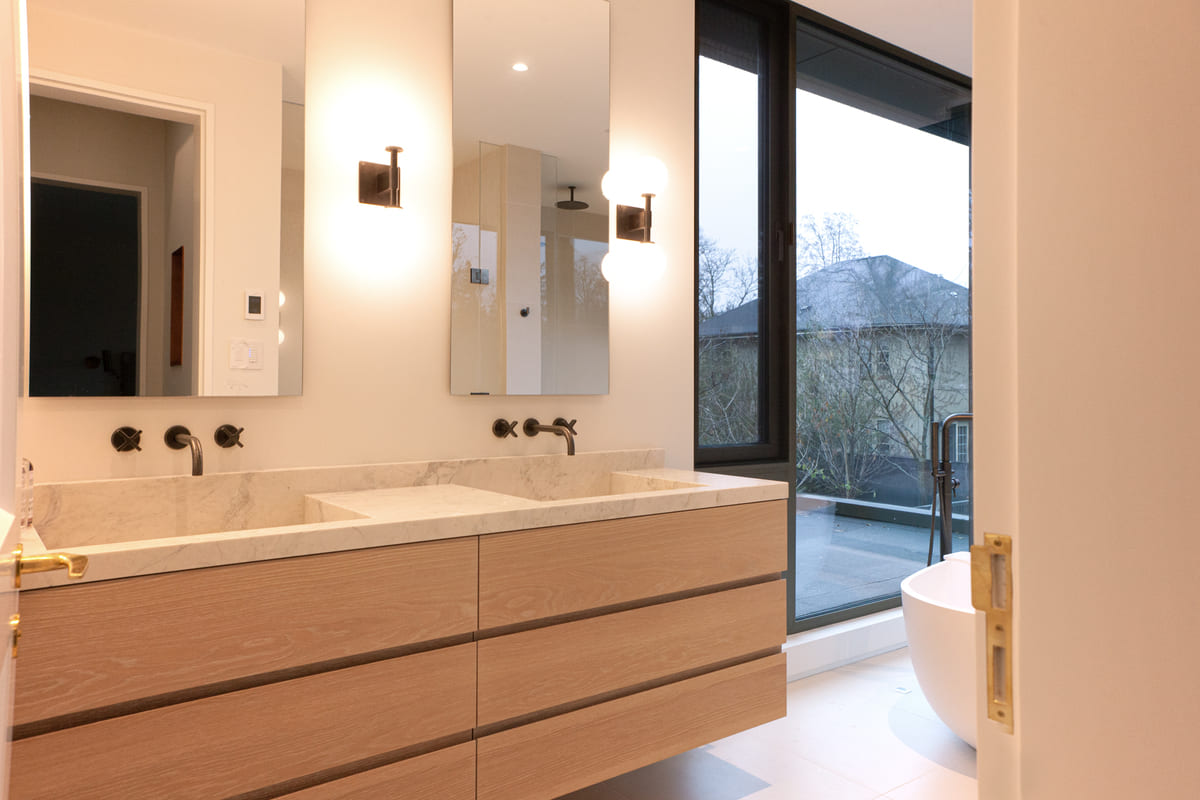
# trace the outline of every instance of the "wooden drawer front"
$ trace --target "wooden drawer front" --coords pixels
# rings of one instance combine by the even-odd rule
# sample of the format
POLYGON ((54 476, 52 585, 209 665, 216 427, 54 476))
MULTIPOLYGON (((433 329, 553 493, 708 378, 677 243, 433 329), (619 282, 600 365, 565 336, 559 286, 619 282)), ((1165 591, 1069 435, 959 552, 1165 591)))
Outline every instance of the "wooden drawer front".
POLYGON ((187 688, 474 631, 476 626, 477 538, 471 538, 344 552, 219 567, 24 592, 21 596, 22 636, 15 702, 15 725, 187 688))
POLYGON ((785 655, 779 654, 516 728, 479 739, 477 755, 477 800, 548 800, 787 714, 785 655))
POLYGON ((471 741, 342 779, 283 796, 279 800, 384 800, 388 798, 402 798, 406 800, 475 800, 475 742, 471 741))
POLYGON ((13 742, 11 798, 120 799, 124 800, 210 800, 232 796, 427 741, 471 730, 475 717, 475 644, 466 644, 272 684, 45 734, 13 742))
POLYGON ((783 572, 787 568, 786 500, 588 523, 480 537, 480 627, 486 629, 783 572))
POLYGON ((483 640, 478 643, 479 675, 478 725, 482 726, 718 663, 779 647, 786 638, 786 583, 780 579, 776 581, 483 640))

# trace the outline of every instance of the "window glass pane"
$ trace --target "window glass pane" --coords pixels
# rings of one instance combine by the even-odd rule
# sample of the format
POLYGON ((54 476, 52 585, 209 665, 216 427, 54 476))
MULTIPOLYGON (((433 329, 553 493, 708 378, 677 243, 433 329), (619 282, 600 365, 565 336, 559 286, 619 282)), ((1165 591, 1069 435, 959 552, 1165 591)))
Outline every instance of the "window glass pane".
MULTIPOLYGON (((818 616, 898 595, 899 581, 927 563, 933 483, 931 474, 930 425, 953 413, 970 411, 969 90, 802 22, 797 34, 796 171, 797 271, 796 289, 797 617, 818 616)), ((954 430, 947 457, 960 461, 968 439, 954 430)), ((965 479, 956 499, 968 501, 965 479)), ((958 549, 966 546, 966 535, 955 538, 958 549)), ((970 465, 957 462, 956 473, 970 465)), ((966 501, 953 506, 966 512, 966 501)))
POLYGON ((764 415, 762 311, 758 302, 762 280, 761 256, 760 168, 761 22, 731 10, 703 4, 698 17, 701 45, 698 69, 698 198, 699 230, 697 292, 698 343, 697 412, 699 447, 752 444, 764 441, 764 415))

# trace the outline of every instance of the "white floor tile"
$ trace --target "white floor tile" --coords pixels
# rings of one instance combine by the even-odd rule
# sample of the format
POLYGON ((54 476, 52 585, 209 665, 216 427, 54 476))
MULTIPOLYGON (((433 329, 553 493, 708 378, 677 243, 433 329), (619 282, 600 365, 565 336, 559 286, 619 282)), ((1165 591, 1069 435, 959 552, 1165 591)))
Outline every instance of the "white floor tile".
POLYGON ((789 685, 789 721, 798 753, 818 764, 879 793, 886 793, 938 769, 974 778, 974 751, 955 737, 941 722, 931 717, 912 695, 919 694, 905 651, 900 650, 789 685))
POLYGON ((921 695, 905 648, 795 682, 788 685, 788 716, 568 796, 569 800, 886 800, 975 800, 975 753, 938 720, 921 695))
POLYGON ((919 778, 886 794, 887 800, 977 800, 977 783, 974 778, 968 777, 952 771, 934 770, 919 778))

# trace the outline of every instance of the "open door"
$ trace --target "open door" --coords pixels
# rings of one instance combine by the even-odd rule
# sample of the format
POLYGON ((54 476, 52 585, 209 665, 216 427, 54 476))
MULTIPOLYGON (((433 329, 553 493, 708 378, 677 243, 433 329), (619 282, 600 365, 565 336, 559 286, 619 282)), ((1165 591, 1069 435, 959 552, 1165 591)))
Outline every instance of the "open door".
POLYGON ((0 714, 6 733, 3 746, 0 750, 0 798, 7 797, 9 769, 9 758, 11 751, 11 730, 14 675, 14 641, 17 634, 14 629, 18 620, 18 591, 14 588, 15 580, 16 559, 12 557, 19 541, 20 527, 14 515, 6 510, 0 510, 0 527, 4 532, 4 538, 0 550, 5 556, 0 562, 0 619, 4 632, 0 646, 0 714))
POLYGON ((0 620, 6 632, 0 646, 0 723, 5 733, 0 748, 0 800, 8 797, 14 667, 8 621, 17 611, 17 593, 14 587, 15 560, 12 556, 19 538, 16 467, 17 463, 17 416, 21 398, 20 377, 23 330, 24 215, 23 206, 25 176, 23 166, 23 80, 25 57, 22 47, 23 4, 18 0, 7 0, 0 14, 0 536, 0 620))

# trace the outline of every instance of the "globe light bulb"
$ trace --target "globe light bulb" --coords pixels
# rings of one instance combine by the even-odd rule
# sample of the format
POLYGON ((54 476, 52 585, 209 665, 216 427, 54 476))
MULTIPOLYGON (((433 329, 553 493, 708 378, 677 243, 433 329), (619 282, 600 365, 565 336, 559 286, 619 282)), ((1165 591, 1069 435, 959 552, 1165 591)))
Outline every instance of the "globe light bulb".
POLYGON ((615 170, 610 170, 603 175, 601 183, 601 191, 603 196, 612 202, 616 202, 620 199, 624 197, 627 185, 620 172, 615 170))
POLYGON ((660 195, 667 185, 667 170, 662 161, 646 155, 609 170, 602 178, 601 189, 603 196, 612 202, 641 205, 641 199, 644 194, 660 195))
POLYGON ((615 241, 601 261, 601 273, 609 283, 627 283, 636 282, 647 283, 657 281, 665 271, 665 255, 658 245, 621 241, 615 241))
POLYGON ((603 258, 601 262, 601 272, 603 277, 610 283, 619 283, 627 279, 627 273, 628 260, 620 258, 621 256, 610 251, 603 258))

